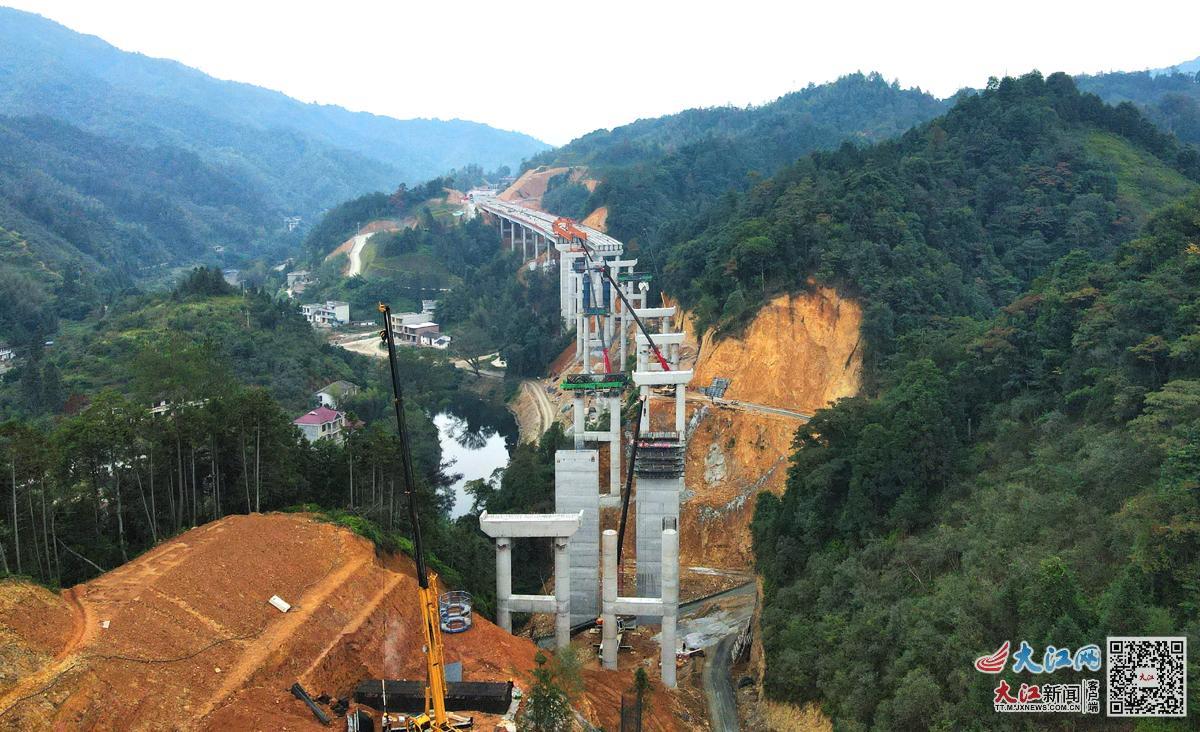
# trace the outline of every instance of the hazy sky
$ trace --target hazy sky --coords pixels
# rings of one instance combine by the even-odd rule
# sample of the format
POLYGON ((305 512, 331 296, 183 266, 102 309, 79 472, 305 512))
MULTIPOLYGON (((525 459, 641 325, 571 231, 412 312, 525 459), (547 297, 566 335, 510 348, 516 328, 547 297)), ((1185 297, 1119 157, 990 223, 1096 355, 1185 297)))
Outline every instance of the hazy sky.
POLYGON ((4 4, 40 13, 75 30, 99 36, 122 49, 175 59, 220 78, 249 82, 285 92, 293 97, 399 117, 464 118, 528 133, 558 145, 588 131, 697 106, 762 103, 812 82, 821 83, 853 70, 875 71, 945 97, 963 86, 982 86, 990 75, 1018 74, 1029 70, 1083 72, 1163 67, 1200 56, 1200 3, 1196 0, 1121 2, 1063 2, 1056 0, 992 2, 769 2, 548 1, 398 0, 277 1, 245 0, 0 0, 4 4))

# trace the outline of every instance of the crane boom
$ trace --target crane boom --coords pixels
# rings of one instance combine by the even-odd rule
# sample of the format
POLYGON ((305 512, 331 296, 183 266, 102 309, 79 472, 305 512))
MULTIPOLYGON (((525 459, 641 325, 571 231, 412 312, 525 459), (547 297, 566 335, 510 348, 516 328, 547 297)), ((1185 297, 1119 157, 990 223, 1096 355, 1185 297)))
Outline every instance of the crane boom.
POLYGON ((446 682, 444 668, 444 658, 436 588, 436 575, 429 572, 426 565, 416 502, 415 483, 408 432, 404 414, 403 393, 398 370, 390 306, 380 303, 379 310, 383 316, 384 328, 380 335, 387 346, 394 407, 399 438, 404 488, 413 535, 413 555, 416 567, 421 620, 425 644, 424 648, 427 668, 424 713, 408 718, 408 731, 436 730, 452 730, 445 704, 446 682))

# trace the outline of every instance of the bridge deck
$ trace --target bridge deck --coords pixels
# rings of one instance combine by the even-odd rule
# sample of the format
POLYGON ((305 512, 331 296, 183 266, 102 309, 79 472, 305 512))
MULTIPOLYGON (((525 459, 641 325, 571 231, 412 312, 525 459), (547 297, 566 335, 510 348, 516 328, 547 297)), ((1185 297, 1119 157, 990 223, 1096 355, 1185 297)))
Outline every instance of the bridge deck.
MULTIPOLYGON (((494 198, 487 198, 476 202, 477 207, 492 214, 518 223, 536 231, 548 240, 556 241, 552 223, 559 217, 554 215, 494 198)), ((577 227, 588 233, 588 247, 592 250, 605 255, 620 254, 623 250, 623 244, 612 237, 591 227, 576 223, 577 227)))

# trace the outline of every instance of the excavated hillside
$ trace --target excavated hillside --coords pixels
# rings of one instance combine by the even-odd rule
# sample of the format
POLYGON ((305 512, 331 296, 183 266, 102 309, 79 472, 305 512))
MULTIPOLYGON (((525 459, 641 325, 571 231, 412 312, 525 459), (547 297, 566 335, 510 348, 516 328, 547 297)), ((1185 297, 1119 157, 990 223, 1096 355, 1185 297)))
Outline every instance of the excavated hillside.
POLYGON ((749 528, 757 493, 766 490, 780 495, 784 488, 792 440, 803 420, 755 410, 754 404, 808 413, 858 391, 862 356, 859 334, 862 310, 856 302, 840 298, 831 288, 816 288, 809 292, 780 296, 766 305, 740 336, 716 340, 711 330, 698 338, 690 319, 685 318, 688 340, 682 352, 687 357, 698 340, 699 344, 690 390, 709 385, 716 376, 732 379, 725 398, 750 403, 746 405, 709 404, 709 399, 692 394, 688 420, 693 430, 687 442, 687 492, 681 511, 681 560, 684 564, 744 570, 753 566, 749 528))
POLYGON ((542 210, 541 203, 552 178, 564 173, 569 173, 570 182, 583 184, 589 191, 593 191, 599 182, 586 177, 586 167, 549 167, 543 166, 525 171, 515 182, 497 196, 501 200, 517 204, 536 210, 542 210))
POLYGON ((607 232, 606 228, 608 213, 608 206, 601 206, 592 212, 582 220, 582 224, 602 232, 607 232))
MULTIPOLYGON (((370 542, 346 530, 304 514, 232 516, 184 533, 116 570, 58 595, 23 583, 0 583, 0 729, 257 729, 290 730, 323 728, 287 690, 297 680, 314 695, 345 696, 363 678, 422 678, 424 671, 412 562, 405 556, 379 556, 370 542), (266 602, 275 593, 293 605, 283 614, 266 602)), ((446 661, 462 661, 465 680, 524 680, 538 649, 527 639, 511 636, 479 616, 469 632, 446 636, 446 661)), ((587 689, 576 705, 593 723, 615 729, 617 712, 609 702, 630 684, 629 674, 586 670, 587 689)), ((673 730, 669 705, 648 724, 649 729, 673 730)), ((489 729, 491 719, 479 714, 480 729, 489 729)))
POLYGON ((860 335, 862 312, 858 304, 840 297, 831 288, 819 287, 809 292, 779 296, 765 305, 741 336, 717 340, 711 330, 703 335, 693 386, 707 385, 717 376, 732 379, 726 398, 810 413, 842 397, 855 394, 859 387, 862 358, 860 335))

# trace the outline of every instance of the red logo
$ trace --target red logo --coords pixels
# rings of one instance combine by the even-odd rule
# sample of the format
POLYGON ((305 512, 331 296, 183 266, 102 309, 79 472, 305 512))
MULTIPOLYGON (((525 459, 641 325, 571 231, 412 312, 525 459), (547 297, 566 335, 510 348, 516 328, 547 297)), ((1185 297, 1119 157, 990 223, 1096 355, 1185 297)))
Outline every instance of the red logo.
POLYGON ((1010 646, 1010 642, 1006 640, 993 654, 977 658, 974 663, 975 669, 983 673, 996 674, 1000 673, 1006 666, 1009 654, 1010 646))

